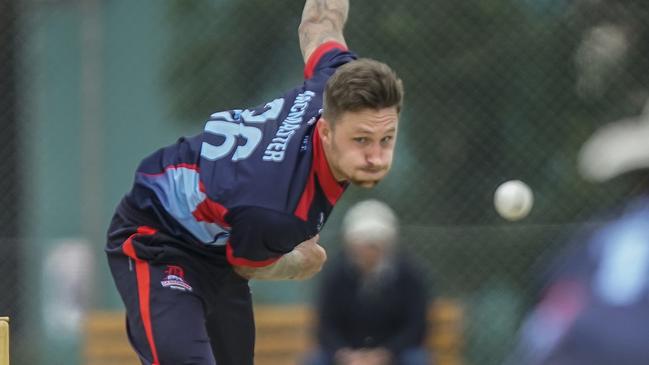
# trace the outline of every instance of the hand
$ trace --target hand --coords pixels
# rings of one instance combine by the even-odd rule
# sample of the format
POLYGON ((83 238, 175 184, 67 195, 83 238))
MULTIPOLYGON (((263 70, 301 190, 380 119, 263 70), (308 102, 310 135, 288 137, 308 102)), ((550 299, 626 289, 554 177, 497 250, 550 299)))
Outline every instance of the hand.
POLYGON ((362 353, 358 350, 354 350, 350 348, 343 348, 335 352, 334 359, 334 365, 360 365, 362 360, 362 353))
POLYGON ((344 348, 337 351, 334 357, 334 361, 336 365, 390 365, 392 360, 392 355, 386 348, 372 348, 356 349, 344 348))
POLYGON ((244 279, 246 280, 250 280, 254 278, 254 273, 255 273, 254 269, 249 268, 249 267, 233 265, 233 271, 238 275, 244 279))
POLYGON ((387 365, 391 364, 392 358, 391 352, 384 348, 380 348, 366 349, 363 350, 364 354, 364 365, 387 365))
POLYGON ((317 235, 312 238, 301 243, 296 246, 293 251, 302 256, 303 261, 301 271, 294 279, 307 279, 312 277, 321 270, 327 258, 326 250, 318 244, 319 239, 319 235, 317 235))

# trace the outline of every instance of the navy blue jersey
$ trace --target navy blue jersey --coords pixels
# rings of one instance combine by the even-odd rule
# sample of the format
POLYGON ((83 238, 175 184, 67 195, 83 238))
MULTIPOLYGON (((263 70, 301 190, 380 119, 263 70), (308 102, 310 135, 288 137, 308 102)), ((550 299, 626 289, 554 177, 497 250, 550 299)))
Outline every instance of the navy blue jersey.
POLYGON ((326 161, 316 127, 322 108, 324 85, 338 67, 356 58, 339 43, 329 42, 320 46, 309 59, 305 68, 305 80, 303 84, 256 108, 230 110, 212 114, 206 124, 203 132, 193 137, 180 138, 176 144, 162 148, 144 159, 137 169, 133 187, 120 204, 118 212, 133 221, 143 225, 147 225, 180 239, 191 248, 203 248, 224 253, 231 264, 260 267, 270 264, 301 242, 314 236, 321 228, 346 186, 335 180, 326 161))

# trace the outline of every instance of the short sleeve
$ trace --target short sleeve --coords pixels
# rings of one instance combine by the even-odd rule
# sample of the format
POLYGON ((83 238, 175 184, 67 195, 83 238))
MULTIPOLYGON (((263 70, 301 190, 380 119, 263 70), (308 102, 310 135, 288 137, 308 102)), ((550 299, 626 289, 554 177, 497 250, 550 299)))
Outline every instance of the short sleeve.
POLYGON ((326 79, 332 75, 336 69, 344 64, 356 59, 357 57, 354 53, 350 52, 345 46, 335 41, 325 42, 315 49, 309 58, 305 66, 304 72, 304 76, 307 81, 321 75, 326 79))
POLYGON ((231 209, 226 218, 232 227, 226 249, 227 258, 231 265, 257 267, 269 266, 300 243, 318 234, 315 228, 311 228, 307 223, 290 214, 260 207, 245 206, 231 209))

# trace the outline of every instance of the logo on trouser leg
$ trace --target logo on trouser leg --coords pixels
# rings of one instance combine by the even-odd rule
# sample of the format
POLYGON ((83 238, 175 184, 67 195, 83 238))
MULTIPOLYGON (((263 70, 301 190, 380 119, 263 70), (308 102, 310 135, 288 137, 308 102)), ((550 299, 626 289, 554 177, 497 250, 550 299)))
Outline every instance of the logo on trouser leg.
POLYGON ((165 276, 161 282, 161 286, 183 291, 193 291, 192 287, 185 281, 184 276, 184 271, 182 267, 174 265, 168 265, 167 268, 164 272, 165 276))

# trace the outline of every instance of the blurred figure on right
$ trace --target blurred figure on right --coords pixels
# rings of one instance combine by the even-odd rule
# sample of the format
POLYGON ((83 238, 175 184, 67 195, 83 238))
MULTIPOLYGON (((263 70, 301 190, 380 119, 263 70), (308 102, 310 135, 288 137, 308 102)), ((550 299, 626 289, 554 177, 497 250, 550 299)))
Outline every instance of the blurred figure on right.
POLYGON ((544 281, 544 288, 541 300, 525 320, 521 328, 519 343, 506 365, 649 365, 649 103, 643 113, 638 117, 616 122, 597 131, 582 147, 579 162, 582 175, 592 181, 604 182, 622 175, 636 174, 640 182, 639 190, 606 218, 602 225, 576 239, 551 267, 544 281))
POLYGON ((334 257, 323 272, 318 305, 318 327, 317 332, 319 349, 306 364, 314 365, 430 365, 430 357, 424 345, 426 333, 428 297, 421 271, 410 256, 398 247, 398 223, 395 214, 388 205, 377 200, 367 200, 356 204, 345 214, 342 230, 344 242, 344 249, 340 256, 334 257))

